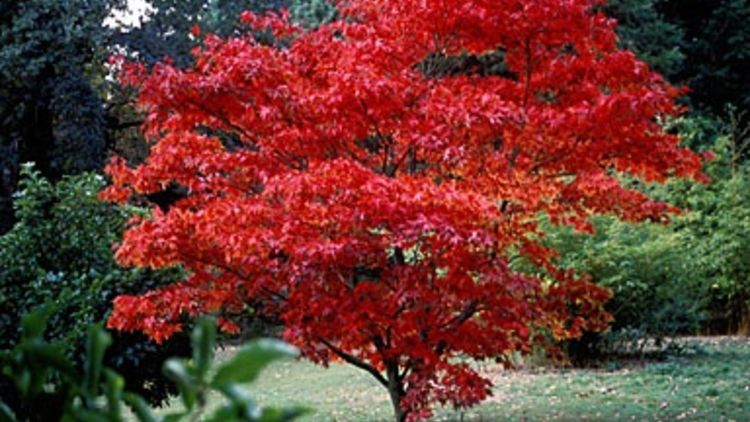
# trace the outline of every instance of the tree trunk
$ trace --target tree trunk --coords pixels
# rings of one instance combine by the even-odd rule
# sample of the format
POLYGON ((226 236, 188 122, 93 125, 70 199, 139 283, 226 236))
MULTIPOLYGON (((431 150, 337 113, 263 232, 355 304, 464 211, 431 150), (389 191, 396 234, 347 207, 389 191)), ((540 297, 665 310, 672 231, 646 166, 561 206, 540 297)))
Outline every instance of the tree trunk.
POLYGON ((741 302, 739 308, 740 309, 739 314, 737 332, 738 335, 746 336, 750 336, 750 306, 747 305, 748 301, 743 294, 741 297, 741 302))
POLYGON ((397 422, 405 422, 409 411, 402 406, 402 400, 405 395, 403 383, 399 375, 399 369, 397 364, 393 363, 388 363, 386 366, 388 385, 388 390, 392 405, 393 405, 395 420, 397 422))

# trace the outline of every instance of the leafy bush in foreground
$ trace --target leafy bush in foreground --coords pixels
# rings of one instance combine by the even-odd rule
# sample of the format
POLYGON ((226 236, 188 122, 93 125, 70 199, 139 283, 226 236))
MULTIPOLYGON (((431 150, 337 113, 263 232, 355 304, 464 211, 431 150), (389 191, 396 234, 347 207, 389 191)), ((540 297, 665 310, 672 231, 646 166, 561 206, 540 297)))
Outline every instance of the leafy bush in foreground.
POLYGON ((265 408, 257 405, 242 384, 254 381, 267 364, 279 359, 295 356, 297 352, 294 348, 278 341, 266 339, 249 343, 238 351, 235 356, 212 371, 216 332, 214 320, 206 319, 200 321, 192 332, 193 355, 191 360, 171 358, 164 364, 164 374, 177 385, 185 410, 161 417, 153 413, 142 397, 124 389, 124 380, 117 372, 105 366, 103 361, 106 350, 112 342, 111 336, 99 325, 89 325, 83 371, 78 371, 70 360, 65 357, 63 346, 58 342, 51 343, 43 339, 49 313, 43 310, 22 317, 22 339, 13 349, 0 352, 0 369, 14 384, 13 396, 3 396, 0 400, 0 422, 61 420, 66 421, 101 421, 116 422, 125 421, 125 407, 129 408, 139 422, 198 420, 205 410, 207 392, 214 391, 221 393, 225 400, 224 404, 201 420, 221 422, 243 421, 254 422, 290 422, 307 411, 302 408, 265 408), (54 389, 49 387, 51 379, 57 379, 54 389))

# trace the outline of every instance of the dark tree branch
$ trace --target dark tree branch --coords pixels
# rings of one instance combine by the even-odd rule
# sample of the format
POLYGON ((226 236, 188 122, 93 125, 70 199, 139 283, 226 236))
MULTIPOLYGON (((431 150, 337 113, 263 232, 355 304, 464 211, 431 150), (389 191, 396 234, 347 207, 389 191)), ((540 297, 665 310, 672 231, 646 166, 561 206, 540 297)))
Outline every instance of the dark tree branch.
POLYGON ((111 129, 116 130, 121 130, 128 129, 134 127, 139 127, 143 125, 144 121, 143 119, 139 119, 141 120, 130 121, 118 123, 112 126, 111 129))
POLYGON ((388 382, 385 378, 375 367, 354 356, 345 352, 326 340, 319 337, 319 341, 344 361, 368 372, 375 377, 377 381, 387 388, 388 388, 388 382))
MULTIPOLYGON (((204 265, 211 266, 227 272, 243 280, 248 280, 250 276, 243 273, 242 272, 227 265, 214 262, 210 260, 206 260, 188 253, 180 252, 181 255, 189 260, 192 260, 200 263, 204 265)), ((288 300, 286 296, 281 293, 270 290, 266 287, 260 286, 261 290, 272 297, 282 301, 288 300)))

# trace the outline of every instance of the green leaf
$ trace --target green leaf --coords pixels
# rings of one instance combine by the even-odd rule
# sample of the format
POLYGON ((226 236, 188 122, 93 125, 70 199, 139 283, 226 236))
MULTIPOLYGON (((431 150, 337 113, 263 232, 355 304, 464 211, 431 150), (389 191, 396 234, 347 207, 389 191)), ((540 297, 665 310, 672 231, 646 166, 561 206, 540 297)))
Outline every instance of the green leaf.
POLYGON ((139 422, 157 422, 158 420, 154 415, 145 400, 141 397, 135 394, 131 393, 124 393, 123 400, 132 410, 139 422))
POLYGON ((108 368, 104 368, 104 373, 106 381, 106 394, 110 418, 117 421, 121 420, 121 405, 124 386, 124 379, 120 375, 108 368))
POLYGON ((4 402, 0 401, 0 422, 15 422, 17 421, 13 412, 4 402))
POLYGON ((37 365, 46 365, 57 370, 62 374, 76 380, 77 374, 73 366, 64 355, 60 346, 47 343, 39 339, 36 339, 32 341, 24 342, 18 346, 18 349, 27 355, 27 359, 37 365))
POLYGON ((28 398, 29 395, 32 389, 32 378, 33 380, 32 372, 28 368, 24 368, 20 375, 17 375, 15 380, 18 389, 20 393, 23 398, 28 398))
POLYGON ((237 415, 238 411, 233 404, 230 404, 222 406, 213 413, 202 422, 228 422, 237 421, 238 419, 237 415))
POLYGON ((223 386, 230 383, 248 383, 254 381, 265 367, 272 362, 281 359, 295 357, 298 353, 297 349, 287 344, 277 340, 267 339, 262 339, 250 343, 239 350, 234 357, 220 366, 212 382, 212 386, 220 389, 223 386))
POLYGON ((191 336, 193 352, 193 360, 199 377, 203 378, 210 367, 213 360, 216 337, 216 326, 215 321, 211 318, 202 318, 193 331, 191 336))
POLYGON ((289 408, 280 409, 274 408, 264 408, 260 417, 255 420, 258 422, 287 422, 292 421, 304 415, 312 413, 311 409, 303 407, 291 407, 289 408))
POLYGON ((109 418, 96 411, 78 407, 78 408, 73 409, 73 417, 75 421, 80 422, 110 422, 109 418))
POLYGON ((49 306, 43 306, 23 316, 21 321, 22 331, 22 339, 42 338, 51 312, 49 306))
POLYGON ((163 421, 164 422, 181 422, 185 417, 189 415, 189 413, 187 412, 181 412, 177 413, 171 413, 164 416, 163 421))
POLYGON ((182 400, 187 410, 193 410, 198 397, 198 388, 193 377, 183 361, 174 358, 168 360, 165 362, 163 371, 166 377, 175 382, 179 391, 182 400))
POLYGON ((91 406, 94 400, 98 396, 99 382, 101 376, 104 354, 106 350, 112 342, 111 337, 100 325, 93 325, 88 328, 88 333, 86 349, 86 359, 84 363, 84 378, 82 388, 84 396, 91 406))
POLYGON ((240 385, 235 383, 229 383, 222 386, 220 390, 229 400, 235 415, 241 414, 246 420, 255 420, 262 414, 249 392, 240 385))

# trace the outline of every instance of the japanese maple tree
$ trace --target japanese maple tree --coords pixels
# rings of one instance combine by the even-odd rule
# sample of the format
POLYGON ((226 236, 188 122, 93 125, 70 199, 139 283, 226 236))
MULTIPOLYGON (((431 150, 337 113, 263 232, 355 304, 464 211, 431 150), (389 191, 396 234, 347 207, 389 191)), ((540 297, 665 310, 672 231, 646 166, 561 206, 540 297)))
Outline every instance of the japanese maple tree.
POLYGON ((500 359, 514 351, 528 352, 536 341, 565 339, 607 326, 608 316, 602 307, 610 292, 554 267, 555 252, 541 246, 538 217, 546 214, 554 222, 590 231, 589 217, 607 212, 628 220, 663 219, 671 208, 621 184, 621 174, 652 183, 671 177, 702 178, 700 157, 680 147, 678 137, 662 130, 663 120, 680 112, 674 101, 679 92, 630 53, 616 48, 615 23, 600 13, 598 0, 351 0, 338 3, 341 19, 307 32, 291 24, 285 15, 242 15, 250 29, 246 36, 224 39, 207 34, 192 69, 180 70, 164 62, 148 72, 134 63, 123 66, 122 80, 140 89, 140 104, 148 115, 144 130, 153 142, 147 162, 134 167, 115 159, 107 169, 114 182, 102 195, 110 200, 125 201, 173 188, 184 192, 179 200, 132 224, 116 254, 121 264, 157 268, 181 264, 191 275, 184 281, 141 296, 117 297, 109 326, 125 330, 141 330, 159 342, 180 329, 185 317, 217 312, 226 331, 238 329, 231 317, 250 306, 285 323, 284 338, 298 346, 306 357, 321 364, 340 359, 367 371, 389 390, 397 421, 426 419, 433 403, 470 407, 490 395, 490 383, 459 357, 500 359), (516 259, 536 265, 536 275, 514 270, 516 259))

